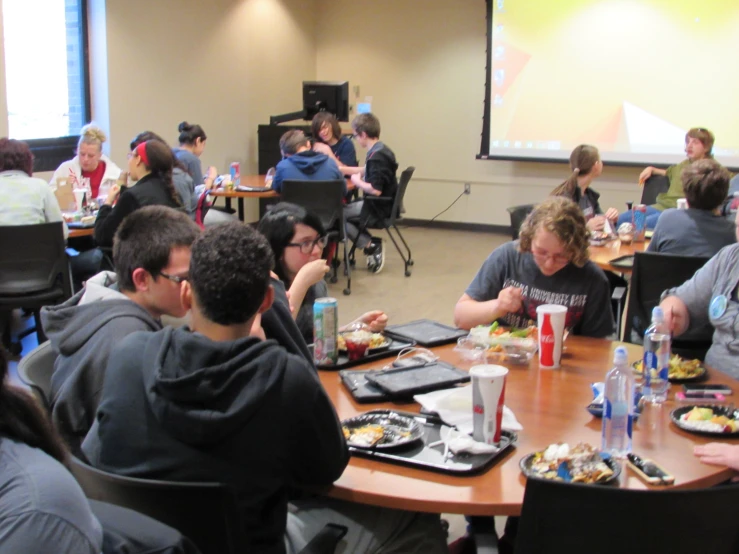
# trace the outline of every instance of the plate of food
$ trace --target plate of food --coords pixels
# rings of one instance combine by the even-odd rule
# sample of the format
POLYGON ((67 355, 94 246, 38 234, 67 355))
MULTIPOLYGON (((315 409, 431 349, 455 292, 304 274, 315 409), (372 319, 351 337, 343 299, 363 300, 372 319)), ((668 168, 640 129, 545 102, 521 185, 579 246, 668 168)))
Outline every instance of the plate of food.
MULTIPOLYGON (((699 359, 686 360, 677 355, 673 355, 670 359, 669 364, 669 369, 668 378, 671 383, 680 383, 698 381, 704 378, 708 372, 699 359)), ((632 363, 632 367, 635 373, 643 375, 643 360, 639 360, 632 363)))
POLYGON ((390 410, 385 411, 375 411, 347 419, 341 422, 344 435, 348 445, 353 447, 365 449, 387 449, 409 444, 419 440, 423 437, 423 430, 420 424, 413 418, 401 415, 390 410))
POLYGON ((347 347, 346 343, 348 337, 350 341, 358 337, 361 341, 367 340, 368 342, 367 352, 373 352, 378 351, 389 347, 392 341, 381 333, 372 333, 360 331, 361 332, 343 333, 339 333, 337 339, 337 343, 339 351, 346 351, 347 347), (362 333, 362 336, 354 336, 358 333, 362 333))
POLYGON ((602 246, 609 241, 614 239, 614 236, 604 231, 590 231, 590 235, 589 240, 590 244, 594 246, 602 246))
POLYGON ((709 405, 692 405, 678 408, 672 411, 670 416, 674 424, 687 432, 711 436, 739 436, 739 410, 727 406, 709 405))
POLYGON ((522 458, 519 464, 521 470, 526 477, 531 477, 576 483, 591 484, 606 484, 615 481, 621 472, 621 466, 607 454, 602 453, 592 446, 586 443, 578 443, 573 449, 566 443, 550 444, 545 450, 532 453, 522 458))

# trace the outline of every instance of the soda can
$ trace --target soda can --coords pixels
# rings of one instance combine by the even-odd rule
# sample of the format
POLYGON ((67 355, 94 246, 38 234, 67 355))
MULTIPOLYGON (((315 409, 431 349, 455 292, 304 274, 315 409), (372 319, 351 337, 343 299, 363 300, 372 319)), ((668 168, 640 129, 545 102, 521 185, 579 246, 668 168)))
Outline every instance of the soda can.
POLYGON ((238 187, 240 184, 240 162, 232 162, 230 165, 230 173, 231 181, 234 187, 238 187))
POLYGON ((634 229, 634 233, 633 242, 645 242, 646 224, 646 210, 647 206, 643 204, 639 204, 634 206, 632 214, 634 229))
POLYGON ((316 365, 333 365, 337 363, 338 359, 338 303, 335 298, 327 297, 315 299, 313 311, 314 345, 314 361, 316 365))

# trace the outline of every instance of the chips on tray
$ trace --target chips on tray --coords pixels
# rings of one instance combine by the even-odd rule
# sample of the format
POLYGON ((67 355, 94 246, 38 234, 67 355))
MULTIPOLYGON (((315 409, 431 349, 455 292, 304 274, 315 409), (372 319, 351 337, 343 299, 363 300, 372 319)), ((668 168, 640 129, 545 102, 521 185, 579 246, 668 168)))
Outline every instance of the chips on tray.
POLYGON ((541 478, 587 484, 608 482, 615 477, 614 471, 603 458, 598 450, 586 443, 579 443, 572 449, 566 443, 550 444, 544 451, 536 452, 523 460, 531 459, 527 469, 527 474, 541 478))
MULTIPOLYGON (((697 359, 689 360, 685 360, 676 354, 670 357, 668 378, 671 380, 679 380, 694 379, 699 377, 706 373, 705 368, 701 365, 701 361, 697 359)), ((637 373, 643 374, 643 361, 640 360, 633 363, 632 366, 637 373)))

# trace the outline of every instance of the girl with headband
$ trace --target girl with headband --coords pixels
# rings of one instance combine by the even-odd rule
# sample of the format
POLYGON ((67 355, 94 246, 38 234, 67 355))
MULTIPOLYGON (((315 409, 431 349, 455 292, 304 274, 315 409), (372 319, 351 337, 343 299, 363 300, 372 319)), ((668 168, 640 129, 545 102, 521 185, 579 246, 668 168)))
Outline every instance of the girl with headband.
POLYGON ((141 207, 151 205, 159 205, 182 209, 182 206, 175 191, 172 179, 172 173, 174 165, 174 157, 169 147, 161 141, 151 140, 141 143, 128 154, 128 173, 122 173, 116 185, 111 188, 103 205, 100 209, 95 224, 95 240, 101 248, 111 248, 116 230, 126 216, 141 207), (136 185, 130 188, 125 187, 129 175, 136 185))

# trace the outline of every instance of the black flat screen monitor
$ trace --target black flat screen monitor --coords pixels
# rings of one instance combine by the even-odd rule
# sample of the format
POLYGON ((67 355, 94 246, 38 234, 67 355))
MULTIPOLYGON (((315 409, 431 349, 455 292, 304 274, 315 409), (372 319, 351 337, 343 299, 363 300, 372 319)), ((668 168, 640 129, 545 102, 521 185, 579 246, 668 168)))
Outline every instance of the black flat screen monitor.
POLYGON ((348 101, 349 91, 349 85, 347 81, 342 82, 336 81, 303 81, 303 105, 305 112, 305 120, 311 120, 319 111, 327 111, 335 115, 339 121, 347 122, 349 114, 349 105, 348 101))

